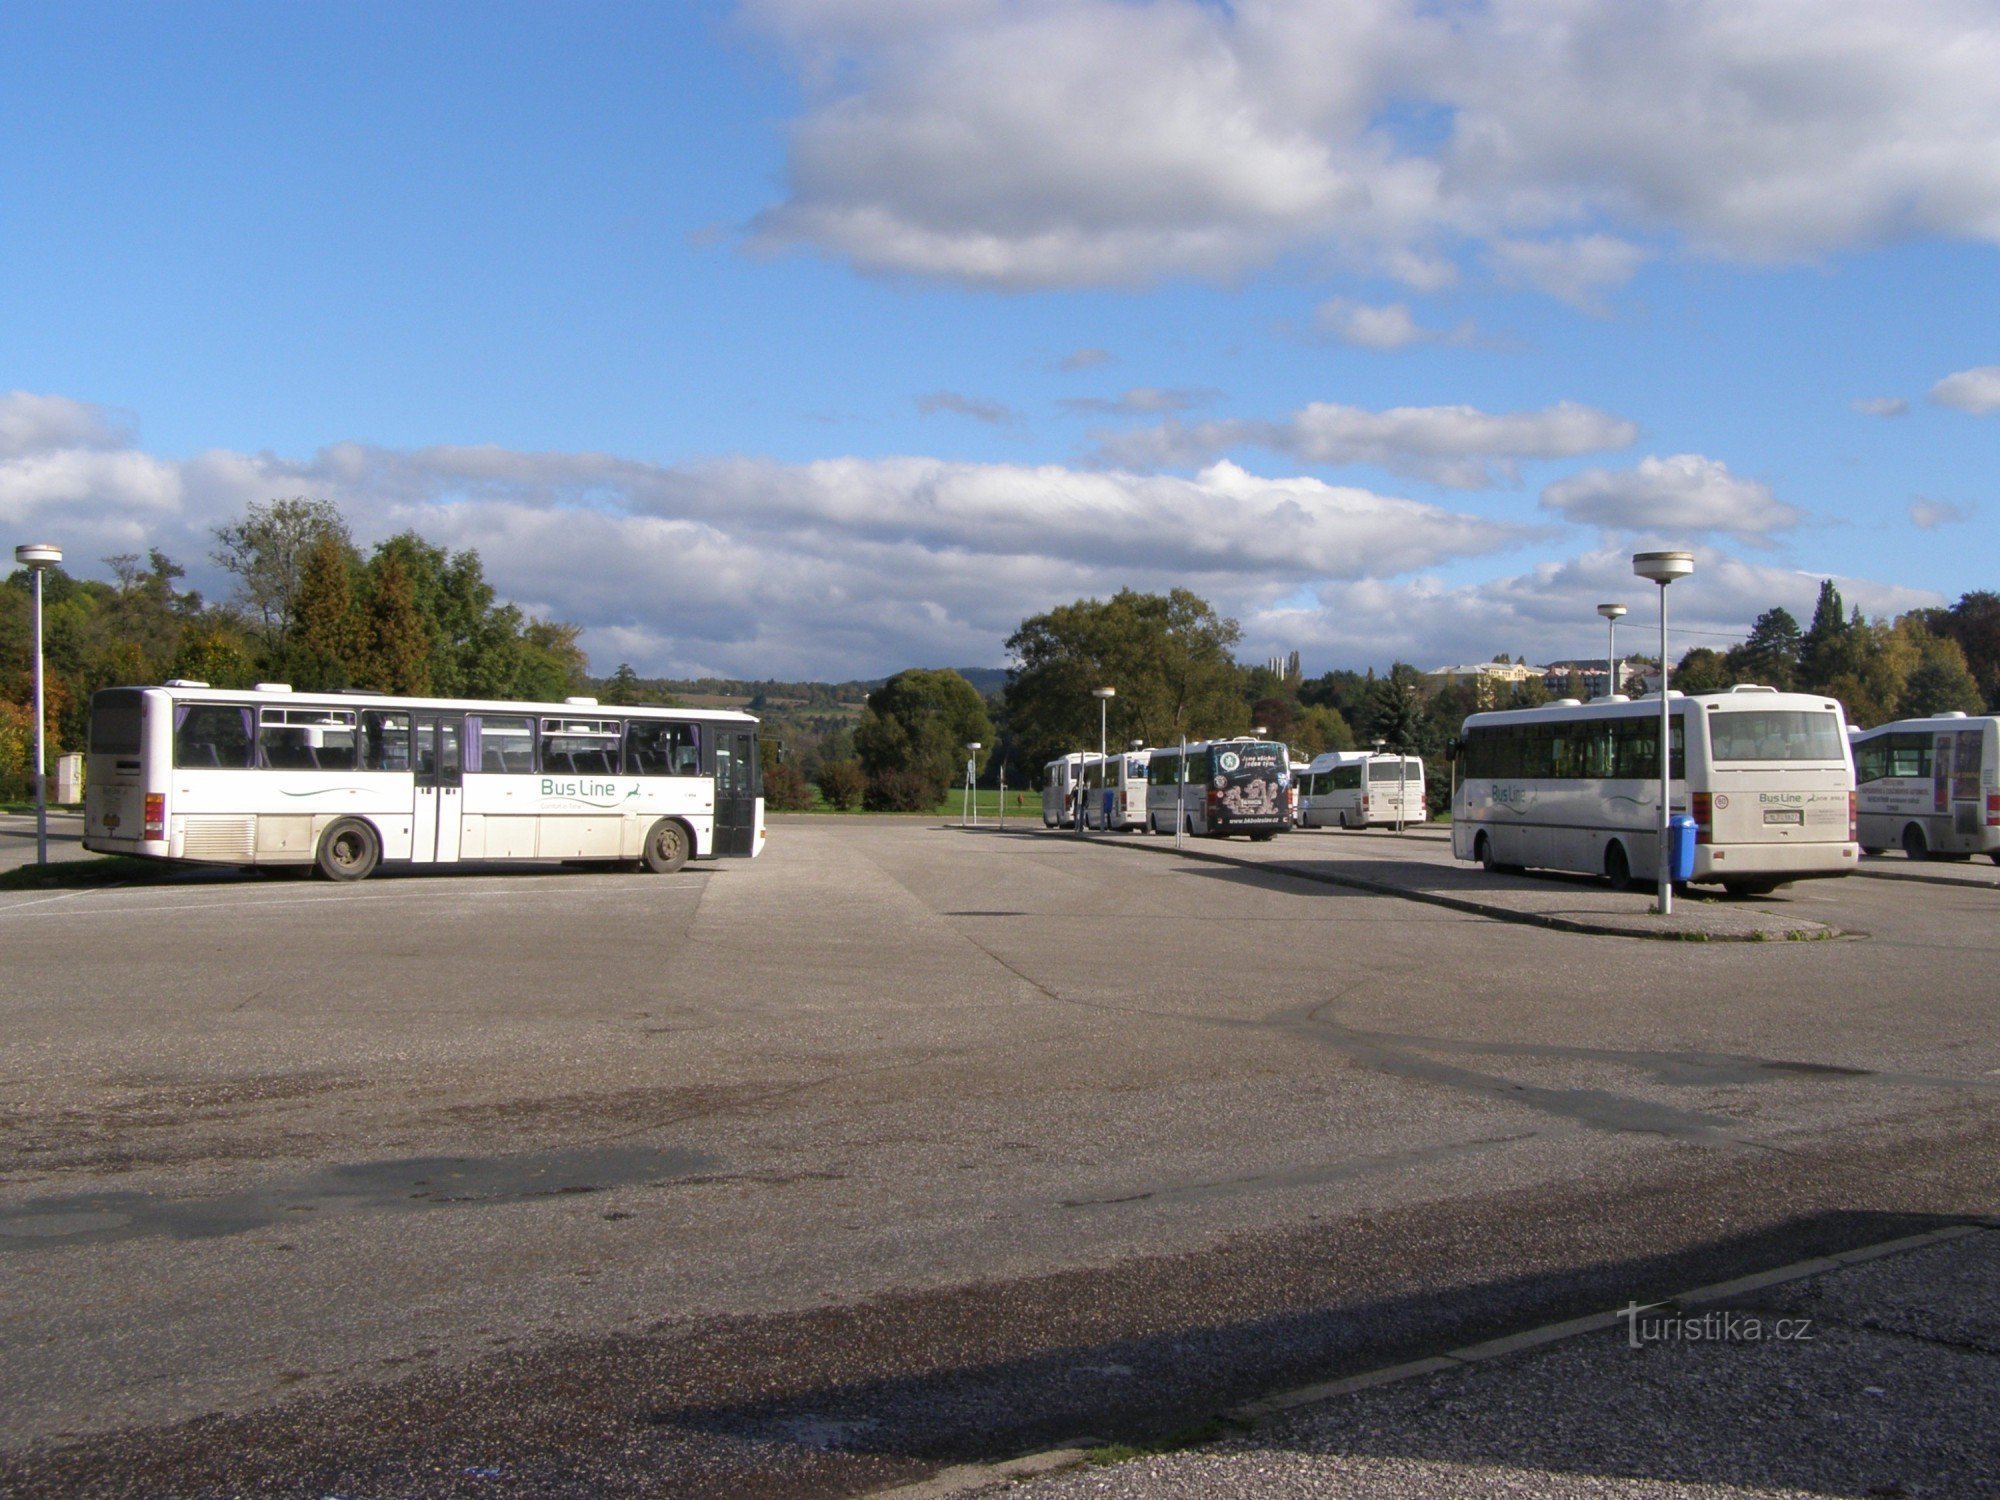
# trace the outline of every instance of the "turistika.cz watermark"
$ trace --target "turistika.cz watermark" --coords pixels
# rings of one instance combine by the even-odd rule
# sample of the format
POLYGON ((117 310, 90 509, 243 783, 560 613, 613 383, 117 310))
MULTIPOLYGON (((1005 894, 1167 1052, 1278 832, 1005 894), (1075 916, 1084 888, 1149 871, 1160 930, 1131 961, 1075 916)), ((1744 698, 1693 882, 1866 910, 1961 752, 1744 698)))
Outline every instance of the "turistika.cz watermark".
POLYGON ((1801 1317, 1778 1318, 1717 1309, 1694 1316, 1662 1305, 1641 1305, 1634 1302, 1618 1314, 1626 1322, 1628 1347, 1635 1349, 1654 1343, 1789 1343, 1813 1341, 1813 1319, 1801 1317))

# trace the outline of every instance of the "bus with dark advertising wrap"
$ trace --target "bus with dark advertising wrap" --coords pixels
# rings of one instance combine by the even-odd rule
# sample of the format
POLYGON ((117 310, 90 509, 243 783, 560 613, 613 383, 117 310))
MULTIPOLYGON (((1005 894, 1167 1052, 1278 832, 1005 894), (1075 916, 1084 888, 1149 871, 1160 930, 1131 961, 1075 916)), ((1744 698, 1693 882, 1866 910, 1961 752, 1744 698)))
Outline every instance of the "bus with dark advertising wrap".
POLYGON ((1193 836, 1225 837, 1241 833, 1261 842, 1291 827, 1289 751, 1283 743, 1246 737, 1153 749, 1150 753, 1147 827, 1154 833, 1174 834, 1177 825, 1193 836))

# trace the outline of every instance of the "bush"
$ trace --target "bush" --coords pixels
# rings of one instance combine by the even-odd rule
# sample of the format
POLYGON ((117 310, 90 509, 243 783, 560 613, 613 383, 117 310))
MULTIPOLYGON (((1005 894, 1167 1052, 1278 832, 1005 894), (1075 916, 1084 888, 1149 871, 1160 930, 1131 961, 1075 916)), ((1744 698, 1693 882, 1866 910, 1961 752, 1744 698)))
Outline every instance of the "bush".
POLYGON ((944 787, 931 776, 912 770, 890 770, 868 778, 865 806, 872 811, 895 812, 931 812, 944 796, 944 787))
POLYGON ((861 806, 867 790, 867 780, 858 763, 851 760, 828 762, 821 767, 817 779, 817 785, 822 796, 828 804, 841 811, 853 811, 861 806))
POLYGON ((811 786, 798 768, 788 763, 781 763, 770 768, 764 776, 764 791, 767 807, 773 811, 794 812, 808 810, 812 804, 811 786))

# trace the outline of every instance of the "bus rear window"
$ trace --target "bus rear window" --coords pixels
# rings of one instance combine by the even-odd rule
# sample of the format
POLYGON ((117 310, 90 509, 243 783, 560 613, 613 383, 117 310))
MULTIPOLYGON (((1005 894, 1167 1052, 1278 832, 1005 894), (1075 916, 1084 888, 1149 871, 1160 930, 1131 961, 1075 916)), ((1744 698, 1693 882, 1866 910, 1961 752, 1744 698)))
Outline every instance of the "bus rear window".
POLYGON ((1846 754, 1837 716, 1829 711, 1773 710, 1719 712, 1708 715, 1713 759, 1717 764, 1729 762, 1836 762, 1844 760, 1846 754))
POLYGON ((120 756, 135 756, 140 753, 143 700, 139 689, 118 688, 100 691, 92 697, 89 737, 89 748, 92 753, 120 756))

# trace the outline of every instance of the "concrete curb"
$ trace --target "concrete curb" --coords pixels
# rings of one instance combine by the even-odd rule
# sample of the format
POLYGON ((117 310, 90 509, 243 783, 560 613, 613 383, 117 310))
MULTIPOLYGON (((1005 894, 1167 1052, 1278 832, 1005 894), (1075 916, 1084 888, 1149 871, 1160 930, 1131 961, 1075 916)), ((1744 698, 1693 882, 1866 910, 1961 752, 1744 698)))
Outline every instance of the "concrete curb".
POLYGON ((1422 891, 1361 877, 1307 869, 1286 862, 1251 860, 1212 851, 1150 844, 1119 838, 1108 840, 1100 833, 1087 840, 1105 847, 1118 847, 1145 853, 1171 854, 1237 868, 1278 873, 1293 878, 1428 904, 1494 920, 1583 935, 1620 937, 1663 942, 1757 942, 1809 940, 1817 941, 1844 936, 1841 929, 1819 923, 1806 924, 1817 929, 1801 940, 1781 935, 1719 934, 1673 931, 1652 931, 1609 923, 1519 910, 1437 892, 1422 891))
POLYGON ((1896 883, 1916 883, 1953 888, 1979 890, 2000 888, 2000 878, 1983 880, 1958 879, 1942 875, 1910 874, 1887 870, 1858 868, 1852 873, 1857 876, 1896 883))
MULTIPOLYGON (((1633 1312, 1704 1305, 2000 1229, 2000 1218, 1969 1222, 1802 1261, 1678 1293, 1659 1302, 1591 1314, 1547 1324, 1425 1358, 1278 1392, 1226 1409, 1222 1421, 1248 1427, 1283 1414, 1375 1388, 1504 1359, 1617 1326, 1633 1312)), ((947 1469, 927 1480, 869 1494, 868 1500, 955 1500, 1022 1479, 1044 1476, 1086 1464, 1096 1440, 1080 1439, 1069 1446, 991 1464, 967 1464, 947 1469)))

